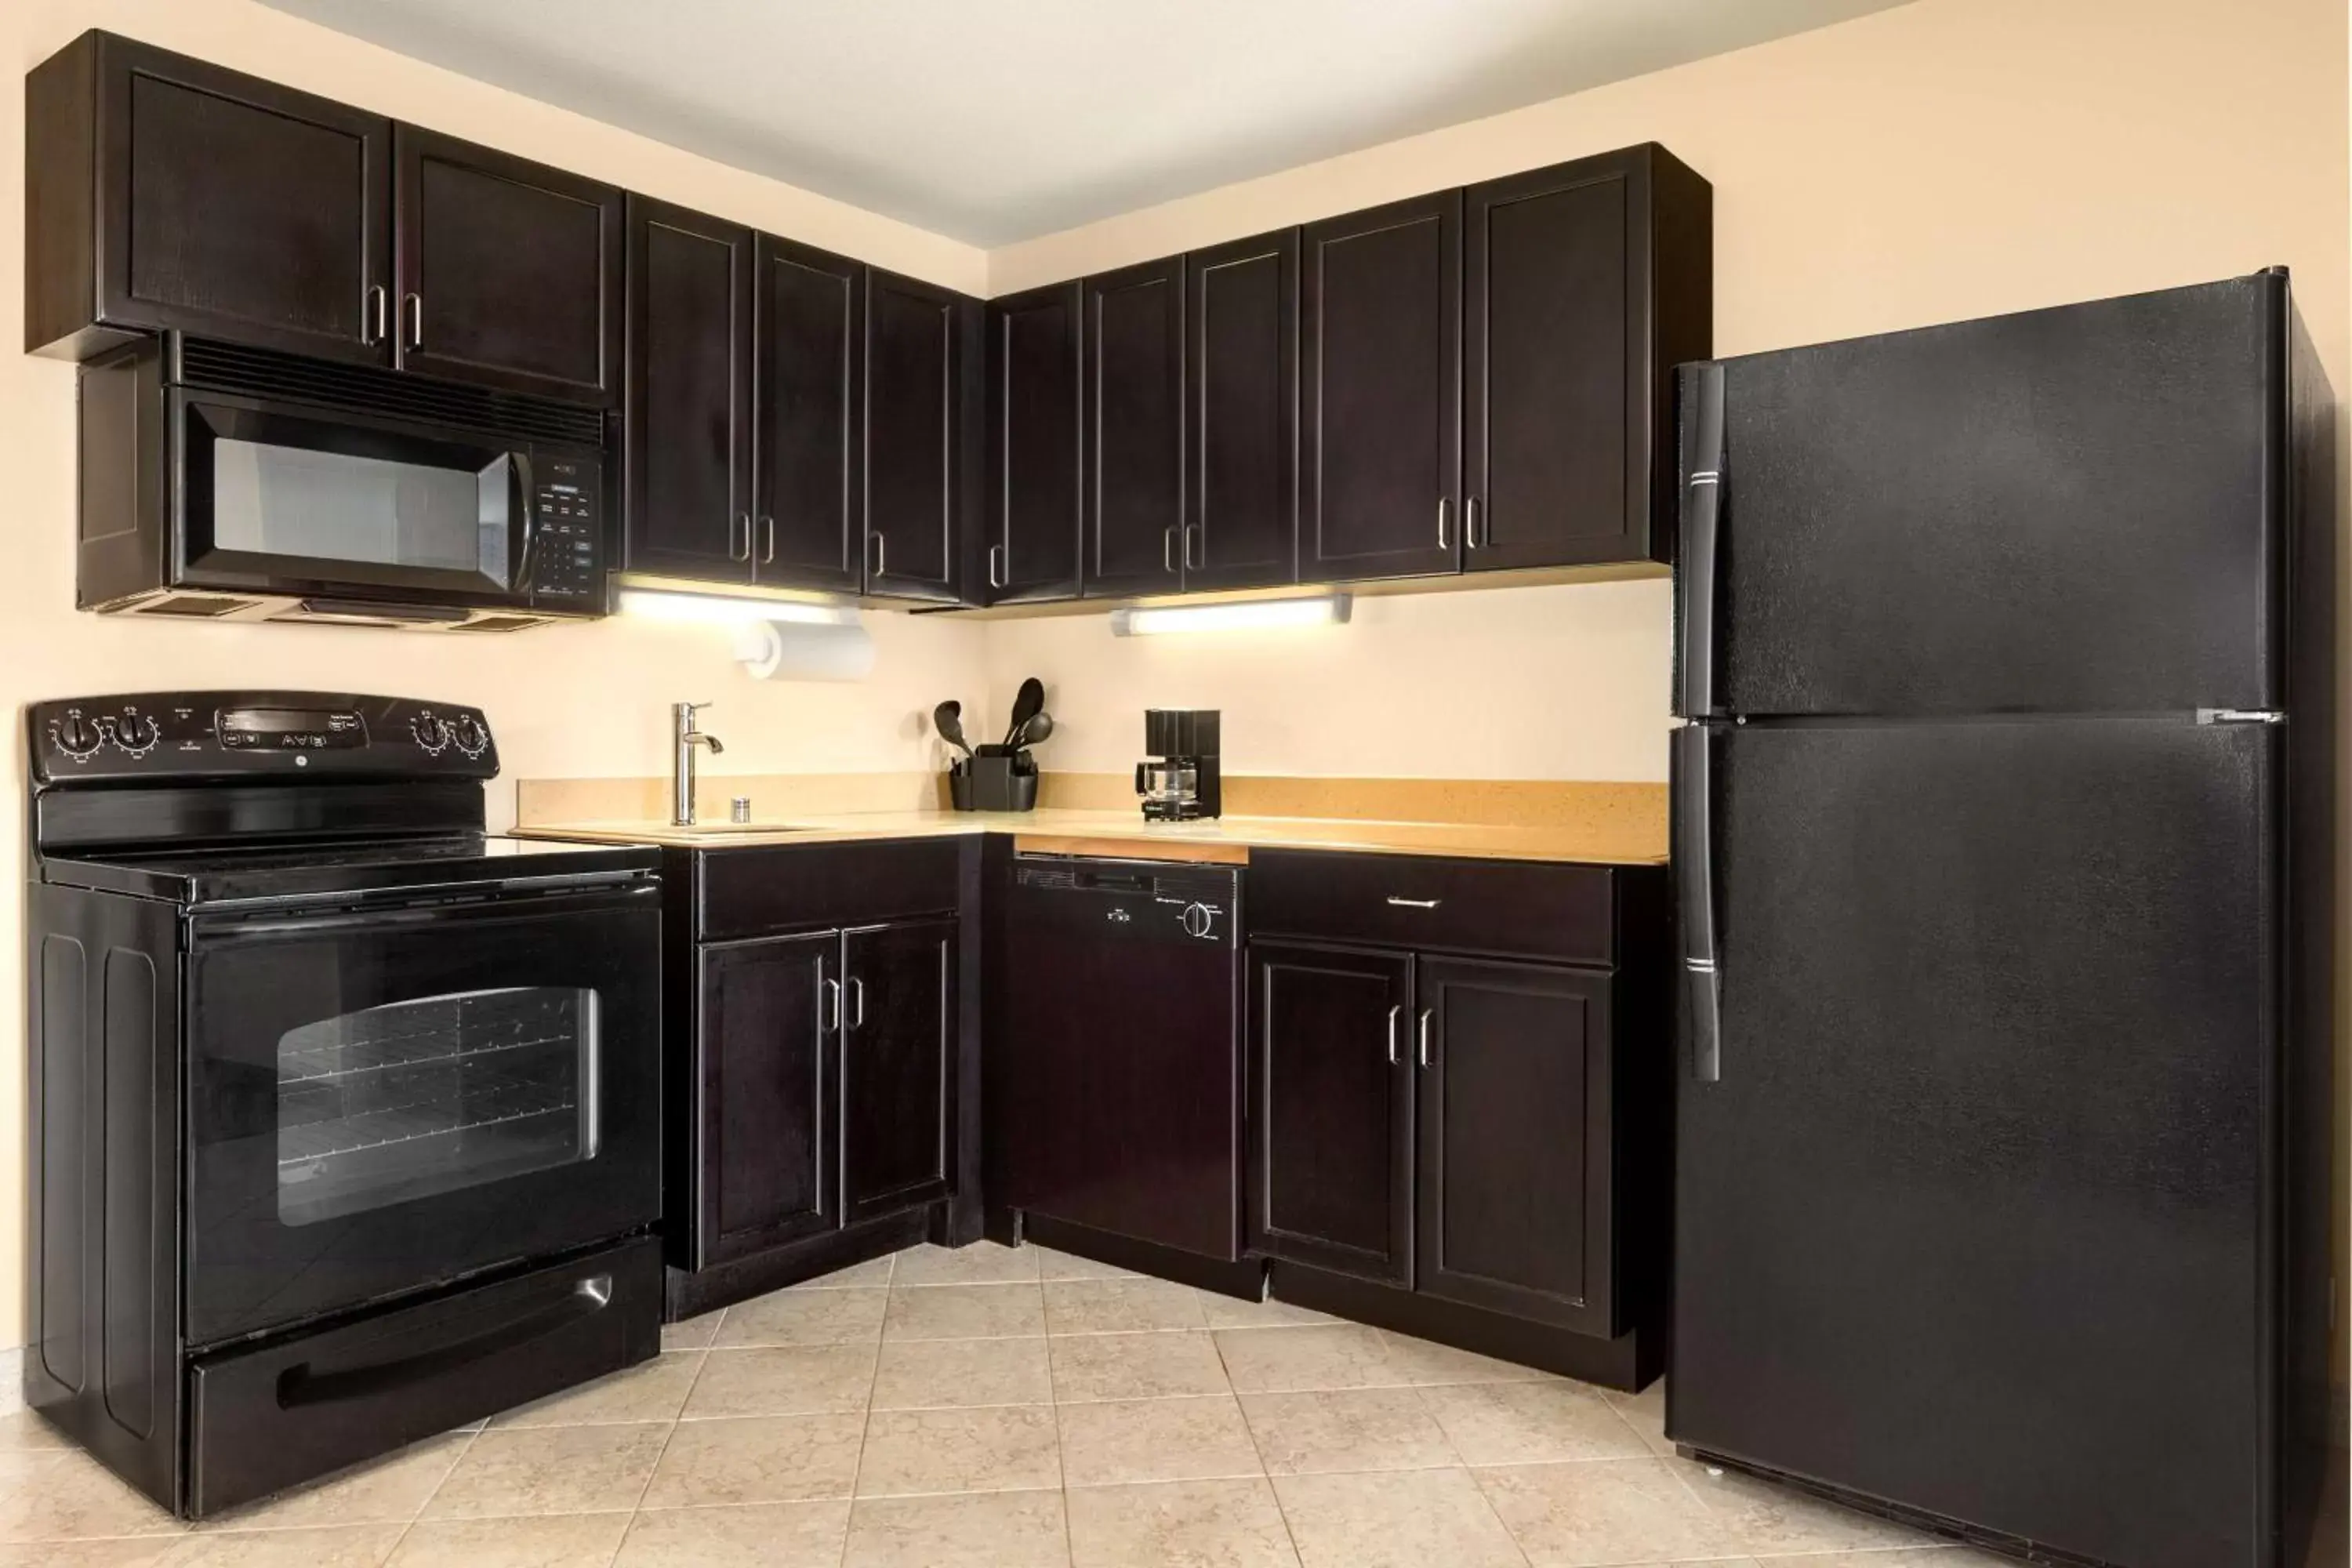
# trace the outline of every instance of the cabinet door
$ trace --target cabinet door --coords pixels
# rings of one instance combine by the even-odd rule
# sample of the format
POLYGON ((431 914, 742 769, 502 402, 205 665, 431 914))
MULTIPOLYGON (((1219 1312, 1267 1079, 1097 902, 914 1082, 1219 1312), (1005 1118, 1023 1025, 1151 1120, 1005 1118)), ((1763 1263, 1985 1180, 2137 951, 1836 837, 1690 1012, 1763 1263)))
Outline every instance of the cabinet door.
POLYGON ((1187 589, 1229 589, 1278 584, 1297 581, 1297 281, 1298 230, 1291 228, 1192 253, 1187 259, 1186 532, 1181 552, 1187 589))
POLYGON ((997 300, 988 306, 990 515, 992 527, 984 565, 987 601, 992 603, 1074 598, 1080 590, 1081 484, 1081 285, 1069 282, 997 300))
POLYGON ((613 402, 618 388, 622 348, 623 195, 612 186, 411 126, 397 127, 396 224, 400 277, 396 335, 403 367, 511 390, 600 404, 613 402))
POLYGON ((1251 1186, 1248 1224, 1251 1250, 1400 1286, 1412 1282, 1413 1069, 1411 1050, 1412 961, 1404 953, 1294 944, 1252 943, 1251 955, 1251 1186))
POLYGON ((1086 592, 1090 597, 1172 592, 1181 586, 1183 345, 1183 258, 1177 257, 1087 279, 1085 286, 1085 442, 1086 592))
POLYGON ((746 228, 634 195, 629 201, 627 365, 623 454, 626 485, 625 557, 628 571, 694 579, 740 583, 751 579, 751 336, 753 237, 746 228))
MULTIPOLYGON (((178 330, 299 353, 386 363, 393 132, 389 121, 355 109, 117 37, 95 35, 76 47, 96 49, 100 154, 96 307, 102 321, 125 327, 178 330)), ((89 100, 67 99, 59 112, 89 113, 89 100)), ((87 212, 88 194, 75 192, 73 211, 87 212)), ((59 241, 35 224, 37 244, 59 241)), ((65 145, 85 136, 59 132, 65 145)))
POLYGON ((707 1267, 839 1226, 839 1148, 835 1139, 838 1070, 835 1035, 837 935, 831 933, 704 944, 699 950, 698 1102, 693 1121, 698 1138, 696 1268, 707 1267))
POLYGON ((862 471, 858 458, 862 430, 859 264, 814 248, 763 236, 759 239, 756 300, 756 574, 762 583, 855 592, 862 581, 858 535, 862 471))
POLYGON ((957 1034, 957 921, 937 919, 850 931, 844 939, 845 1003, 841 1118, 843 1210, 848 1224, 923 1205, 950 1194, 953 1180, 954 1070, 957 1034))
POLYGON ((1461 540, 1459 479, 1460 191, 1451 191, 1311 224, 1302 232, 1303 455, 1300 575, 1310 581, 1452 573, 1458 568, 1461 540))
POLYGON ((1572 564, 1640 557, 1646 545, 1645 439, 1646 333, 1633 330, 1646 313, 1633 255, 1633 216, 1648 207, 1646 165, 1635 156, 1614 154, 1475 185, 1465 193, 1464 382, 1465 570, 1572 564))
POLYGON ((961 439, 962 356, 961 313, 969 302, 948 289, 868 268, 866 297, 865 583, 869 593, 951 602, 957 594, 955 538, 961 439))
POLYGON ((1420 1293, 1603 1335, 1614 1332, 1612 1286, 1612 976, 1602 973, 1481 961, 1423 958, 1417 966, 1415 1029, 1419 1085, 1419 1211, 1416 1286, 1420 1293))

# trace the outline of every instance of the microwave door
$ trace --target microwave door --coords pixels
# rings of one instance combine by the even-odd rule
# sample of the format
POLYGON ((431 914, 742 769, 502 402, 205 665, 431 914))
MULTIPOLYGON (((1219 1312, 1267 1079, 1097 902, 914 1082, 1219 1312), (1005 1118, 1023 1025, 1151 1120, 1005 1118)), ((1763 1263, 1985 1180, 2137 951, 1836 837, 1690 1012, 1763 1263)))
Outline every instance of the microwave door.
POLYGON ((523 524, 530 491, 528 458, 503 446, 393 421, 185 390, 173 394, 180 467, 177 518, 182 584, 307 596, 362 596, 466 605, 512 605, 525 597, 517 580, 529 564, 523 524))

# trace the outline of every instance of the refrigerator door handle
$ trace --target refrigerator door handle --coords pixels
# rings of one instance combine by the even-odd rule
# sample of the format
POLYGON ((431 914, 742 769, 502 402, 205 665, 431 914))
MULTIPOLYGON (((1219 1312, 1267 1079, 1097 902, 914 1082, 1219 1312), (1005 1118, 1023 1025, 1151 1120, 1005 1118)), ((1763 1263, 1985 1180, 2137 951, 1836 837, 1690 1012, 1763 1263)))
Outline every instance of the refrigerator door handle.
POLYGON ((1717 619, 1716 589, 1719 529, 1724 493, 1724 367, 1717 363, 1684 365, 1676 371, 1679 436, 1680 529, 1675 711, 1686 718, 1703 718, 1716 712, 1714 634, 1717 619))
POLYGON ((1715 936, 1715 880, 1711 824, 1713 729, 1703 723, 1691 723, 1675 731, 1674 794, 1675 823, 1673 852, 1679 924, 1683 934, 1681 1015, 1694 1080, 1713 1083, 1720 1079, 1719 971, 1715 936))

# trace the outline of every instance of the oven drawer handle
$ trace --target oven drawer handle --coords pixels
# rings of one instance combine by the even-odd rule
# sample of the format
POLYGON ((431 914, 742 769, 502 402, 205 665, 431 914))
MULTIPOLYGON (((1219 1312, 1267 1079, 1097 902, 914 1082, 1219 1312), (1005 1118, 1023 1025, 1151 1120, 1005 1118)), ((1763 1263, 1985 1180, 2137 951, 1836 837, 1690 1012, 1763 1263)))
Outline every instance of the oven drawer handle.
POLYGON ((288 1369, 278 1378, 277 1403, 284 1410, 370 1398, 448 1375, 461 1368, 569 1328, 605 1310, 613 1296, 613 1277, 606 1273, 579 1279, 562 1300, 536 1308, 499 1326, 411 1356, 322 1373, 314 1373, 308 1362, 288 1369))

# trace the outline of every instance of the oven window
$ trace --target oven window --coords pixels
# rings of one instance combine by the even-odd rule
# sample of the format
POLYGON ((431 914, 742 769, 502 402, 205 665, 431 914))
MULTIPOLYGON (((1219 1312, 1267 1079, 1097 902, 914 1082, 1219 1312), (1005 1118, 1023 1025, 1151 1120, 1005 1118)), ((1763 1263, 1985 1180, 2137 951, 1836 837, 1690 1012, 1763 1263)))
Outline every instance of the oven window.
POLYGON ((213 547, 260 554, 478 574, 502 587, 508 585, 508 529, 512 459, 503 456, 478 471, 248 440, 221 435, 211 445, 213 547))
POLYGON ((284 1034, 278 1042, 278 1211, 281 1223, 297 1226, 591 1159, 598 1150, 598 994, 584 988, 526 987, 477 991, 395 1003, 310 1023, 284 1034))

